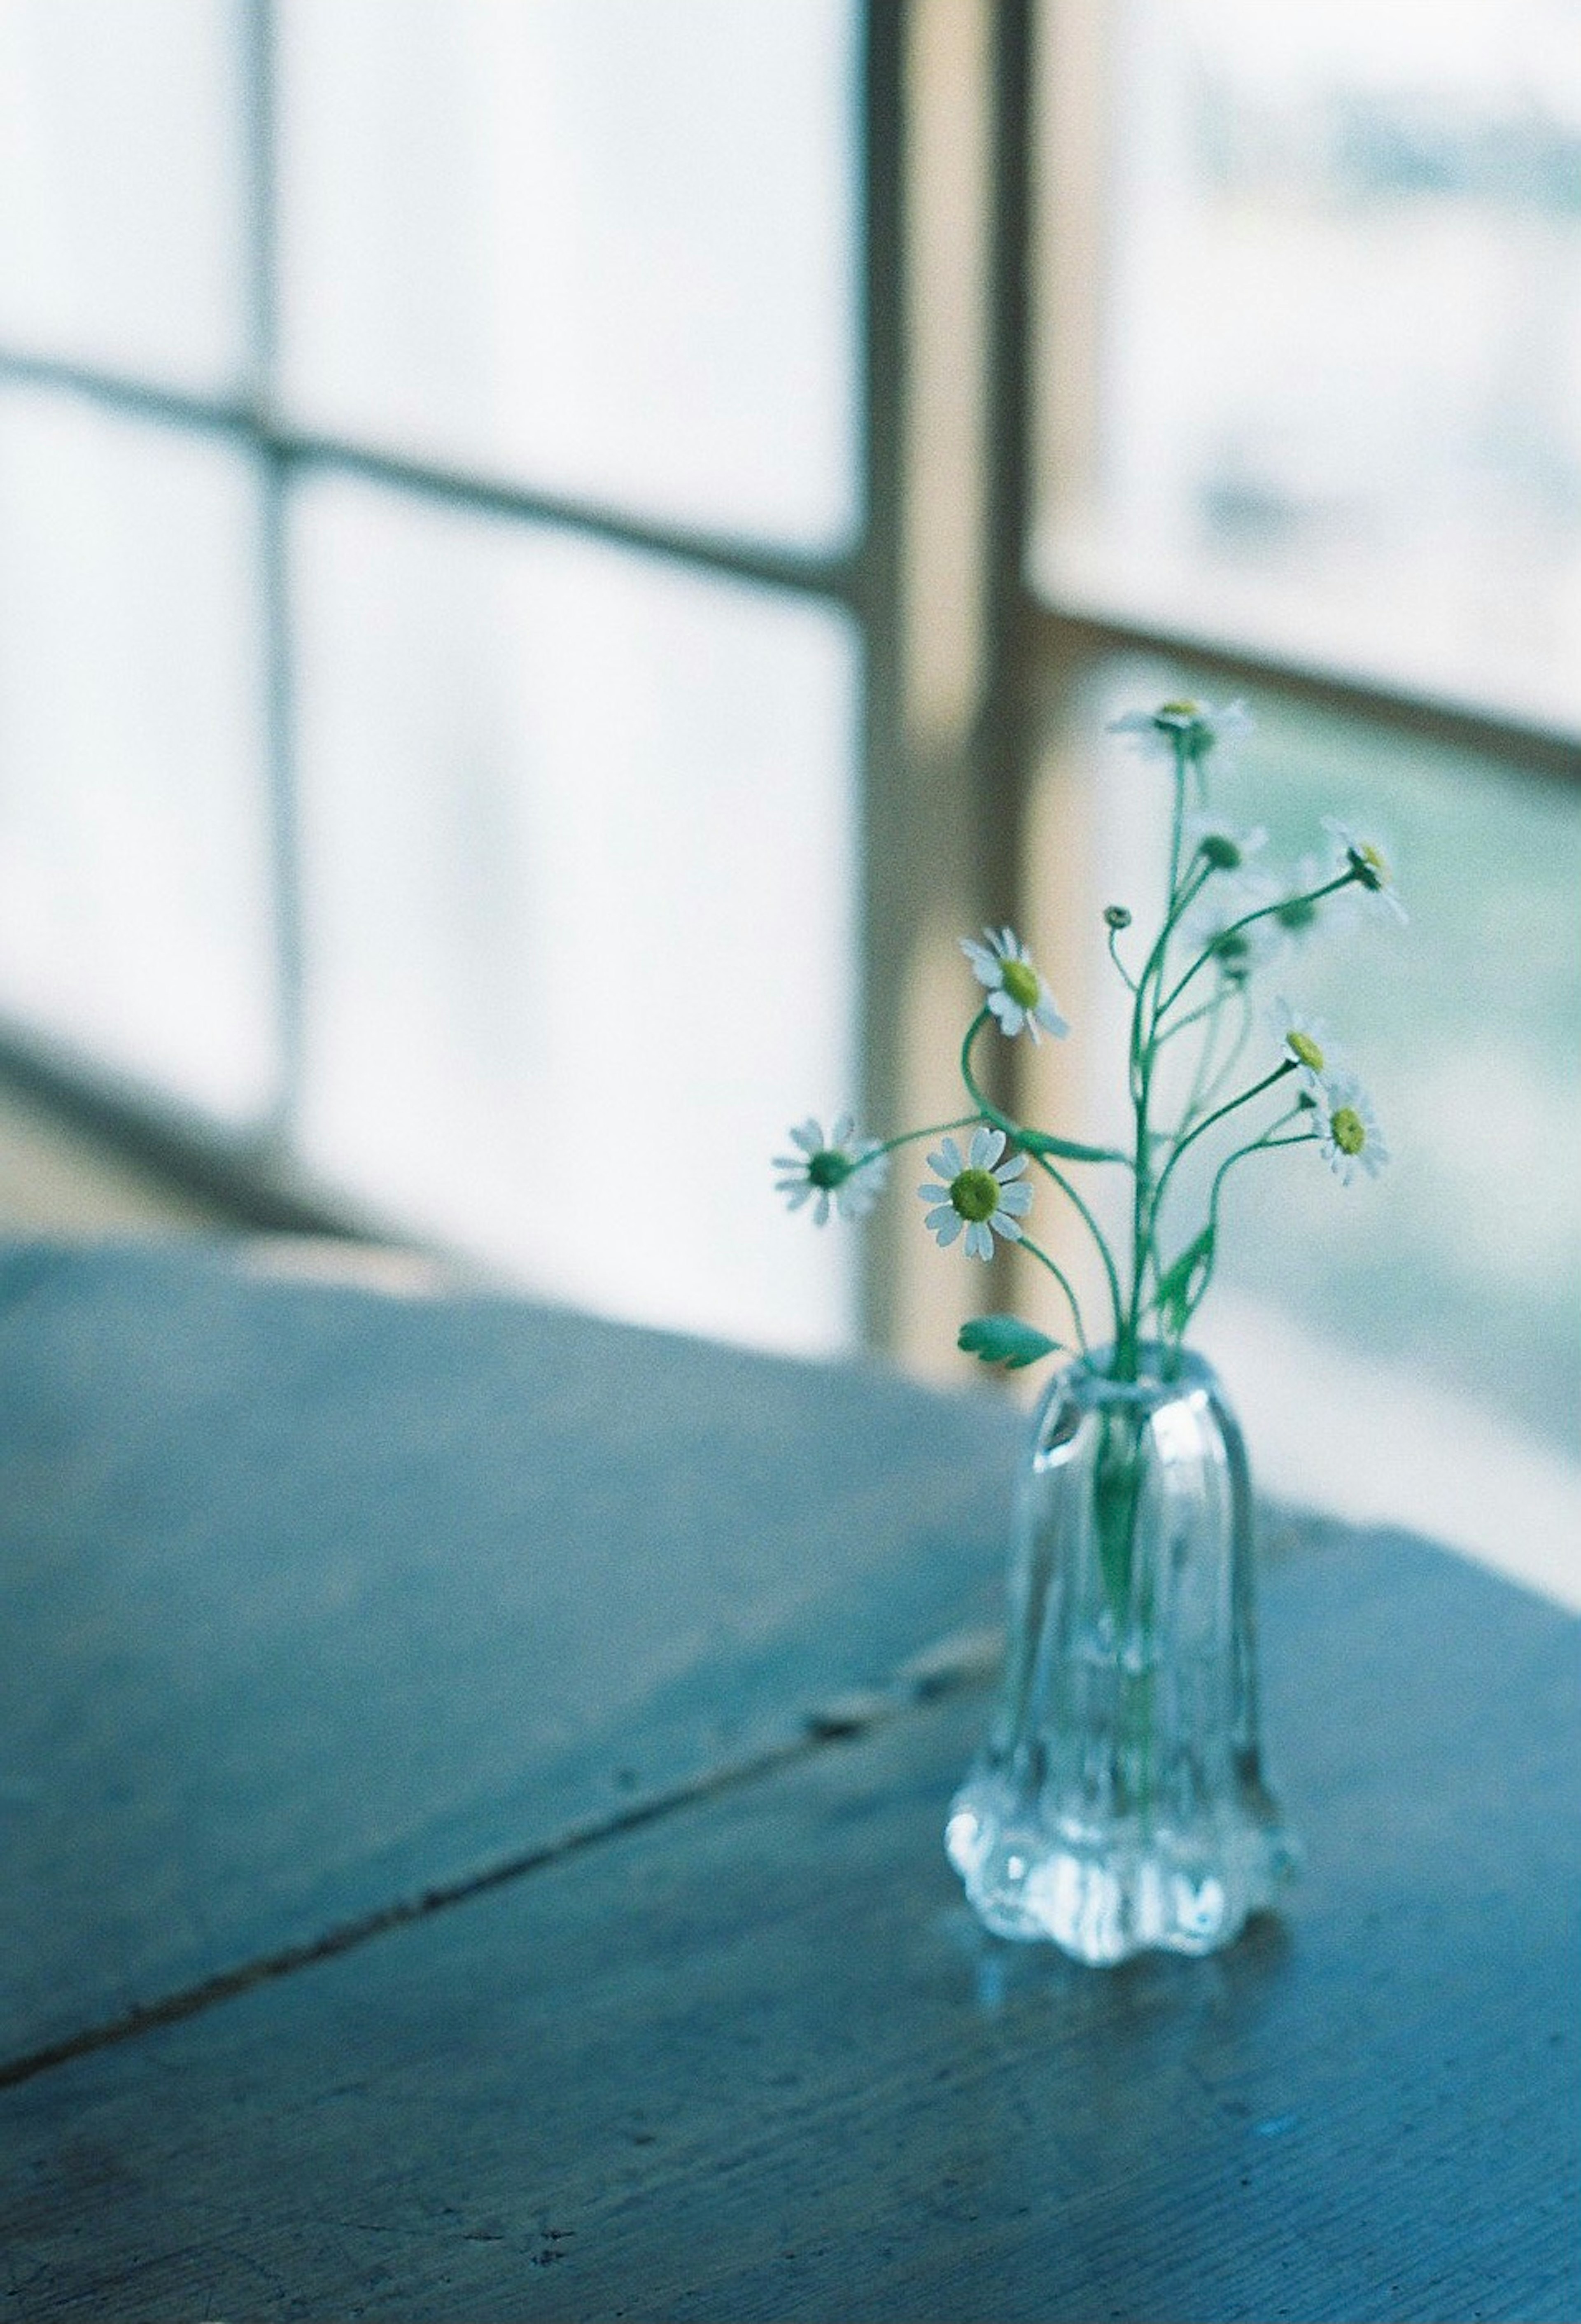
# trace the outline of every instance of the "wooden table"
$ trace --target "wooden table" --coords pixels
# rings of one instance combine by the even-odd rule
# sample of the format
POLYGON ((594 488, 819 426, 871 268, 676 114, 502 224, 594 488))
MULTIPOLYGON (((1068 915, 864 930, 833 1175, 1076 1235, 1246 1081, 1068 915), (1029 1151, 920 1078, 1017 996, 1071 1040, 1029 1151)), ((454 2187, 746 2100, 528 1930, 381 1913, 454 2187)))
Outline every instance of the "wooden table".
POLYGON ((271 1279, 223 1245, 178 1250, 0 1250, 0 1471, 5 1938, 0 1951, 0 2297, 16 2318, 1574 2319, 1578 2313, 1577 1625, 1559 1611, 1417 1540, 1283 1516, 1266 1526, 1263 1628, 1269 1755, 1310 1861, 1290 1912, 1205 1963, 1153 1958, 1097 1974, 979 1933, 941 1854, 944 1805, 983 1729, 1016 1417, 988 1397, 934 1397, 874 1368, 824 1369, 641 1333, 488 1296, 405 1299, 271 1279))

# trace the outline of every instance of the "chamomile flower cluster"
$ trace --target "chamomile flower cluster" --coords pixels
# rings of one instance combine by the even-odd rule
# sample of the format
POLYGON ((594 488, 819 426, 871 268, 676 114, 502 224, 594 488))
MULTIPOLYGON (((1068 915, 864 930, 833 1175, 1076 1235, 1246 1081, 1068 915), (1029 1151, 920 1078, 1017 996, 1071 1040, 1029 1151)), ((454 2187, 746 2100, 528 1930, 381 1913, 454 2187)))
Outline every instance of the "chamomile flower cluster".
POLYGON ((1153 711, 1135 711, 1110 723, 1109 732, 1134 735, 1145 753, 1178 763, 1182 757, 1193 764, 1201 762, 1217 748, 1232 746, 1251 731, 1253 721, 1245 703, 1238 698, 1217 709, 1207 702, 1183 698, 1164 703, 1153 711))
POLYGON ((1283 998, 1276 1002, 1273 1023, 1286 1058, 1294 1065, 1301 1102, 1314 1115, 1319 1153, 1342 1185, 1348 1185, 1356 1176, 1376 1176, 1390 1159, 1371 1097, 1337 1049, 1323 1021, 1295 1010, 1283 998))
POLYGON ((939 1149, 927 1157, 936 1179, 917 1188, 917 1196, 930 1206, 924 1222, 942 1247, 948 1247, 964 1231, 965 1254, 985 1259, 992 1258, 994 1235, 1017 1241, 1024 1232, 1018 1222, 1031 1207, 1032 1189, 1024 1181, 1029 1160, 1024 1152, 1001 1162, 1007 1142, 1004 1131, 982 1127, 974 1133, 964 1158, 954 1137, 945 1136, 939 1149))
POLYGON ((1071 1030, 1037 972, 1028 949, 1007 926, 998 932, 985 927, 983 944, 964 937, 960 946, 970 963, 977 980, 987 991, 987 1006, 1007 1037, 1014 1038, 1025 1028, 1035 1044, 1043 1030, 1060 1039, 1071 1030))
POLYGON ((774 1167, 783 1174, 777 1182, 777 1191, 785 1196, 792 1212, 812 1202, 814 1223, 826 1225, 832 1206, 843 1219, 857 1221, 867 1215, 884 1190, 888 1167, 887 1152, 874 1140, 856 1139, 854 1117, 844 1113, 837 1118, 826 1139, 820 1120, 812 1117, 788 1133, 797 1152, 775 1157, 774 1167))
POLYGON ((1059 1262, 1028 1231, 1034 1198, 1066 1207, 1094 1251, 1108 1300, 1111 1342, 1100 1360, 1116 1379, 1135 1379, 1149 1342, 1179 1347, 1210 1283, 1218 1256, 1225 1185, 1253 1157, 1287 1147, 1311 1146, 1343 1186, 1377 1175, 1390 1158, 1373 1100, 1321 1020, 1281 997, 1265 1019, 1254 1012, 1250 987, 1273 960, 1294 949, 1346 899, 1406 919, 1389 856, 1376 837, 1335 819, 1326 825, 1333 845, 1282 877, 1265 863, 1266 832, 1226 819, 1207 797, 1212 755, 1251 728, 1245 706, 1180 699, 1116 720, 1114 728, 1173 770, 1173 812, 1167 908, 1152 931, 1121 901, 1102 909, 1108 954, 1131 998, 1126 1069, 1133 1129, 1128 1147, 1094 1146, 1022 1121, 989 1100, 978 1075, 976 1044, 990 1027, 1009 1041, 1065 1038, 1071 1029, 1027 945, 1009 924, 960 941, 979 991, 960 1055, 966 1110, 959 1119, 878 1140, 859 1137, 851 1116, 841 1115, 827 1135, 814 1118, 789 1132, 794 1151, 777 1157, 777 1186, 792 1210, 809 1209, 816 1223, 864 1217, 882 1192, 895 1150, 930 1139, 923 1222, 940 1246, 984 1262, 1011 1245, 1051 1274, 1069 1313, 1071 1342, 1058 1341, 1012 1315, 979 1316, 961 1328, 961 1347, 1014 1370, 1071 1343, 1094 1362, 1078 1293, 1059 1262), (1126 1200, 1095 1205, 1078 1182, 1089 1169, 1126 1174, 1126 1200), (1130 1245, 1117 1249, 1100 1214, 1129 1213, 1130 1245), (1211 1167, 1204 1198, 1200 1173, 1176 1174, 1197 1149, 1211 1167), (1190 1185, 1200 1207, 1192 1222, 1179 1217, 1190 1185))

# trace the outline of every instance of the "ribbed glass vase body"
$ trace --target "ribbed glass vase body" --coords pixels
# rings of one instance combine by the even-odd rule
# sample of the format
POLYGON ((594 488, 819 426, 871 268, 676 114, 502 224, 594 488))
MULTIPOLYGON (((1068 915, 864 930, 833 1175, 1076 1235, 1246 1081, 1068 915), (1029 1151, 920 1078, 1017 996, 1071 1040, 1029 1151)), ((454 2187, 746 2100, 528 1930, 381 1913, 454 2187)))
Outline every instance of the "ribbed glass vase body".
POLYGON ((1086 1963, 1112 1963, 1147 1947, 1201 1954, 1227 1943, 1291 1876, 1294 1859, 1260 1767, 1251 1499, 1243 1439, 1214 1373, 1200 1357, 1146 1348, 1136 1383, 1108 1378, 1108 1351, 1071 1365, 1054 1381, 1039 1411, 1020 1481, 1002 1698, 987 1751, 952 1804, 946 1845, 979 1918, 998 1935, 1052 1941, 1086 1963))

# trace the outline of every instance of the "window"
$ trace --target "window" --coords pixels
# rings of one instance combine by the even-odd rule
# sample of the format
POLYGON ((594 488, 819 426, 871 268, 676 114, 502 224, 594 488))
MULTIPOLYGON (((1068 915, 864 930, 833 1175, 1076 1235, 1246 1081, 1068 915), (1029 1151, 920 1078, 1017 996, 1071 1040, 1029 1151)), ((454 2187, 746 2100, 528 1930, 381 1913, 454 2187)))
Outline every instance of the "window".
MULTIPOLYGON (((1082 906, 1145 878, 1161 806, 1144 771, 1098 738, 1115 712, 1172 693, 1245 694, 1260 723, 1235 775, 1235 801, 1290 863, 1322 843, 1321 814, 1347 814, 1394 840, 1413 912, 1410 931, 1354 927, 1340 945, 1281 964, 1292 997, 1320 1010, 1368 1069, 1396 1162, 1361 1198, 1300 1171, 1240 1188, 1228 1263, 1202 1323, 1237 1386, 1273 1482, 1340 1498, 1500 1554, 1564 1558, 1581 1518, 1581 1202, 1568 1161, 1581 1128, 1576 1065, 1581 1026, 1581 158, 1572 11, 1542 0, 1473 0, 1424 15, 1334 3, 1265 11, 1241 0, 1051 0, 1039 14, 1040 75, 1029 134, 1040 171, 1025 609, 1045 685, 1041 770, 1029 778, 1027 831, 1044 866, 1086 832, 1084 866, 1058 894, 1082 906)), ((1095 1010, 1109 1005, 1098 945, 1050 932, 1095 1010)), ((1070 1058, 1063 1097, 1099 1116, 1089 1063, 1070 1058)))
POLYGON ((864 124, 885 66, 850 0, 0 0, 0 997, 12 1044, 260 1177, 500 1262, 549 1293, 670 1323, 813 1347, 849 1337, 858 1295, 849 1243, 786 1238, 763 1184, 716 1157, 776 1150, 795 1092, 848 1093, 858 1074, 862 779, 878 648, 865 243, 876 219, 864 124))

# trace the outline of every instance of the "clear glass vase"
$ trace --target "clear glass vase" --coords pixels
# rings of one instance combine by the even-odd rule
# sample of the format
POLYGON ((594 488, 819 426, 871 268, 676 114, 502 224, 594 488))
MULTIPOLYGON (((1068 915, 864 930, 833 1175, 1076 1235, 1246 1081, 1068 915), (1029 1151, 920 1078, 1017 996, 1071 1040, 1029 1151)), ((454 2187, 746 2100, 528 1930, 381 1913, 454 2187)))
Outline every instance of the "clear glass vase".
POLYGON ((1147 1346, 1135 1384, 1108 1378, 1109 1350, 1066 1367, 1041 1404, 1020 1482, 1002 1697, 987 1750, 952 1803, 946 1846, 980 1920, 1000 1936, 1052 1941, 1085 1963, 1109 1964, 1146 1948, 1201 1954, 1227 1944, 1293 1874, 1295 1855, 1262 1775, 1259 1748, 1251 1493, 1243 1439, 1213 1370, 1199 1356, 1147 1346))

